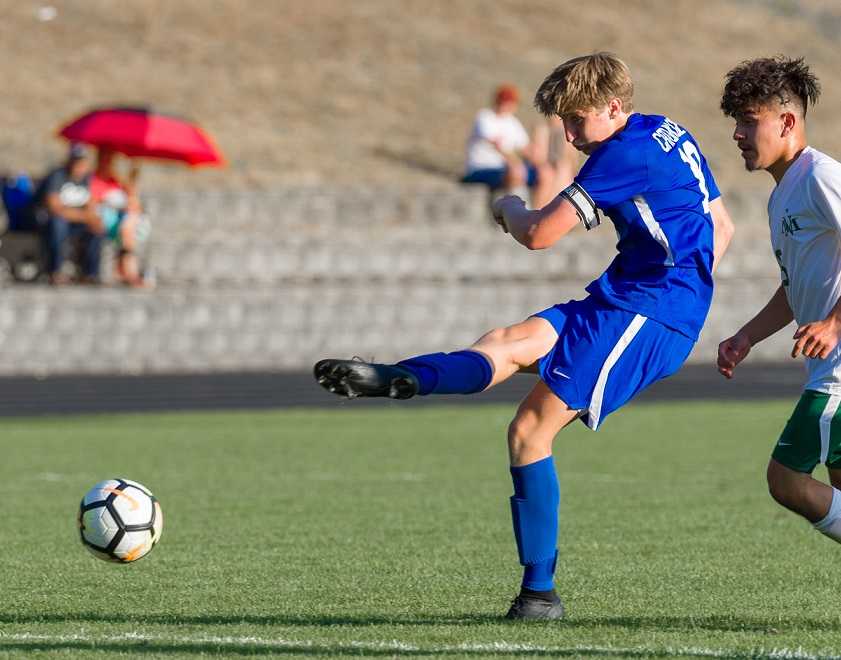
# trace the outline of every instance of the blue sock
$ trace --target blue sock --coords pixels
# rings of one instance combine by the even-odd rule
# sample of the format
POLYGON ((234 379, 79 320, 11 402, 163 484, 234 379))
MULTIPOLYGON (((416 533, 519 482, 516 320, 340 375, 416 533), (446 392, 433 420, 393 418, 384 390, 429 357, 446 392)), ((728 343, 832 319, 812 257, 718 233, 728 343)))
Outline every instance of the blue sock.
POLYGON ((534 463, 510 468, 515 493, 511 498, 512 519, 520 562, 525 567, 522 586, 535 591, 548 591, 554 588, 554 573, 557 554, 558 510, 560 499, 559 487, 553 459, 551 456, 534 463))
POLYGON ((479 392, 485 389, 491 381, 493 374, 493 367, 487 358, 481 353, 469 349, 450 353, 435 353, 418 356, 399 362, 398 365, 405 368, 417 377, 420 385, 418 395, 434 394, 469 394, 479 392))

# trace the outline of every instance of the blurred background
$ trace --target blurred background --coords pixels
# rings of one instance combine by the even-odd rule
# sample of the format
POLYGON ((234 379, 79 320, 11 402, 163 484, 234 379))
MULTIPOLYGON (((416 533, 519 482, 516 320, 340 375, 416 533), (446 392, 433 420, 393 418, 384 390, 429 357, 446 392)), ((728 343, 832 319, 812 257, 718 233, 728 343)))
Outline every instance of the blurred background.
MULTIPOLYGON (((467 138, 478 109, 488 106, 499 83, 515 84, 522 94, 517 116, 529 131, 541 122, 529 100, 548 71, 570 57, 598 50, 613 50, 628 62, 636 83, 635 110, 666 115, 688 128, 700 142, 738 228, 733 247, 722 265, 714 308, 691 362, 709 369, 719 340, 736 329, 776 288, 779 276, 767 241, 765 206, 772 179, 763 173, 748 175, 731 139, 732 123, 717 109, 725 72, 743 59, 780 53, 804 57, 823 83, 823 97, 808 117, 811 144, 836 157, 841 151, 841 137, 831 116, 841 99, 837 75, 837 43, 841 28, 841 5, 831 0, 612 1, 587 4, 537 0, 354 0, 133 0, 70 0, 52 3, 0 0, 3 96, 0 106, 0 172, 10 180, 25 174, 35 181, 66 158, 68 142, 56 136, 60 127, 94 107, 145 106, 200 124, 224 156, 225 167, 196 168, 146 159, 136 184, 149 230, 142 238, 145 286, 120 285, 119 245, 104 245, 99 286, 49 286, 36 249, 6 232, 0 239, 3 287, 0 309, 0 373, 8 409, 34 411, 48 398, 45 382, 78 394, 98 379, 121 376, 178 377, 177 392, 195 392, 210 380, 183 379, 192 375, 231 376, 289 398, 309 385, 305 373, 316 359, 329 355, 386 359, 467 345, 490 327, 513 323, 539 309, 578 296, 613 256, 613 231, 577 232, 552 250, 530 254, 490 224, 486 189, 460 184, 467 138)), ((789 346, 785 332, 757 349, 756 362, 781 363, 789 346)), ((131 379, 108 381, 107 391, 136 391, 131 379)))

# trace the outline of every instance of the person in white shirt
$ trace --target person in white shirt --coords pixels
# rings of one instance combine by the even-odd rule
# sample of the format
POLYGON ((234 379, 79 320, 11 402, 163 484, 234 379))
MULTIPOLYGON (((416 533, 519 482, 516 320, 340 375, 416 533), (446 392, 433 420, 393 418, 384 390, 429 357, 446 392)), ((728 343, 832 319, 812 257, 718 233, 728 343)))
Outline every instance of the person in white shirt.
POLYGON ((752 346, 795 321, 798 326, 793 336, 792 358, 805 357, 807 379, 802 396, 776 444, 766 472, 770 493, 778 503, 809 520, 818 531, 840 543, 841 539, 841 344, 841 163, 807 145, 805 119, 808 106, 818 101, 820 84, 803 60, 780 56, 743 62, 728 73, 721 103, 723 112, 737 121, 733 135, 748 171, 766 170, 777 183, 767 203, 772 247, 781 270, 781 284, 768 303, 734 335, 720 342, 717 365, 722 375, 732 379, 735 367, 747 357, 752 346), (830 485, 811 477, 818 463, 826 464, 830 485))
POLYGON ((485 108, 478 112, 466 146, 465 172, 461 182, 483 184, 494 190, 512 191, 534 186, 539 178, 536 167, 526 159, 530 142, 528 133, 515 115, 519 102, 519 93, 515 85, 503 84, 495 91, 493 109, 485 108))
POLYGON ((531 155, 538 172, 538 180, 532 191, 531 200, 533 208, 541 208, 549 204, 557 195, 571 184, 579 168, 579 153, 568 138, 561 118, 557 115, 552 115, 536 126, 532 132, 531 155))

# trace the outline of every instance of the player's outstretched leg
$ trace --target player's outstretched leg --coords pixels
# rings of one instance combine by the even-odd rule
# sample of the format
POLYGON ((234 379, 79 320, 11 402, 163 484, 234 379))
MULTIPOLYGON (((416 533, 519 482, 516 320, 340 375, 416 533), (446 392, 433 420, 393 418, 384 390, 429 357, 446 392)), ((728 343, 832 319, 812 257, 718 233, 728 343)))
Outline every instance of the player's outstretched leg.
POLYGON ((434 353, 417 356, 394 364, 367 363, 360 360, 327 359, 319 361, 314 368, 314 375, 319 384, 329 391, 350 398, 359 396, 404 399, 417 395, 440 394, 470 394, 479 392, 506 379, 522 368, 530 365, 549 351, 557 339, 557 333, 549 322, 533 317, 521 323, 489 332, 468 349, 449 353, 434 353))
POLYGON ((359 396, 406 399, 418 394, 468 394, 483 391, 493 378, 494 368, 488 357, 471 349, 447 354, 439 353, 418 356, 392 365, 366 362, 355 360, 326 359, 318 362, 314 369, 315 379, 326 389, 334 393, 351 398, 359 396))

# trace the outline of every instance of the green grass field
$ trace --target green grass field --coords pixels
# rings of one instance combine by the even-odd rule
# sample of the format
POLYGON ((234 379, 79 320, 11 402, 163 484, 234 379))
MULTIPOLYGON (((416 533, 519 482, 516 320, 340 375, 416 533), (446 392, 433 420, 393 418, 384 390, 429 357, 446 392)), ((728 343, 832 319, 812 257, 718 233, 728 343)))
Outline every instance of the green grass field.
POLYGON ((771 446, 794 401, 788 402, 633 405, 611 417, 597 435, 578 425, 563 432, 555 450, 562 491, 559 590, 569 610, 566 622, 513 624, 500 619, 518 586, 520 573, 509 522, 509 483, 504 436, 512 406, 360 409, 350 405, 334 410, 77 417, 0 421, 0 491, 3 515, 0 552, 0 657, 95 657, 192 658, 202 655, 314 657, 326 656, 569 657, 641 658, 656 657, 777 658, 841 657, 841 595, 838 588, 839 548, 772 503, 765 490, 764 469, 771 446), (97 480, 118 475, 144 482, 161 499, 165 520, 162 541, 150 556, 132 565, 113 565, 92 558, 78 541, 74 517, 80 496, 97 480))

